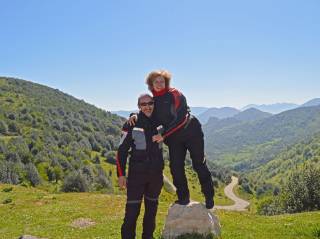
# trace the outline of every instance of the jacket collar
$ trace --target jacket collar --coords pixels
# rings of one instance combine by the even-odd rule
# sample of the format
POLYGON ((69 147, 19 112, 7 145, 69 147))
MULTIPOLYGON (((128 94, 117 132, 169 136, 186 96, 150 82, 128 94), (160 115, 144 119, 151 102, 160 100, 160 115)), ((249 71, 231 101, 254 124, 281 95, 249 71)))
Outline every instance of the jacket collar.
POLYGON ((147 117, 142 111, 139 111, 138 118, 138 119, 142 118, 141 119, 150 121, 152 116, 151 117, 147 117))
POLYGON ((168 92, 170 88, 164 88, 163 90, 156 92, 158 91, 152 90, 153 97, 154 96, 161 96, 168 92))

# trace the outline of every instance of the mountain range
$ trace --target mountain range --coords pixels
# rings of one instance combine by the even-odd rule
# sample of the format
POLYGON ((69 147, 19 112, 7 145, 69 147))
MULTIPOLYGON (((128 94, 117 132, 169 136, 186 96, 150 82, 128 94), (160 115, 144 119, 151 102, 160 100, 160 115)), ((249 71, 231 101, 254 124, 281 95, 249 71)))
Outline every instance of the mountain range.
MULTIPOLYGON (((239 113, 248 109, 253 108, 258 110, 264 112, 272 114, 277 114, 282 112, 300 107, 313 106, 320 105, 320 98, 315 98, 304 103, 300 105, 291 103, 286 103, 264 104, 260 105, 254 104, 250 104, 240 109, 232 107, 223 107, 219 108, 215 107, 190 107, 191 113, 196 116, 200 121, 203 124, 207 123, 210 118, 213 117, 221 119, 232 117, 239 113)), ((110 111, 113 113, 123 117, 127 118, 131 112, 135 112, 138 110, 125 111, 127 110, 121 110, 117 111, 110 111)))
POLYGON ((260 119, 248 121, 241 121, 235 117, 219 120, 215 119, 211 120, 203 126, 205 137, 206 150, 208 158, 219 164, 231 167, 238 171, 244 171, 253 170, 261 165, 266 163, 272 159, 285 148, 298 142, 312 137, 315 133, 320 132, 320 106, 311 106, 309 107, 301 107, 274 115, 266 115, 260 119))

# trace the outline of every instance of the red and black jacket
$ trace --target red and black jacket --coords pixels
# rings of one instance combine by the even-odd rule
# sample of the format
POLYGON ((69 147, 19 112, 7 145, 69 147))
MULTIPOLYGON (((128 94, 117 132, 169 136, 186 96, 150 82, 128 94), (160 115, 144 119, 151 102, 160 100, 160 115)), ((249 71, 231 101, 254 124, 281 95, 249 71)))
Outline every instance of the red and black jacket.
POLYGON ((152 119, 147 117, 141 112, 139 112, 137 121, 135 126, 130 126, 127 122, 123 125, 121 138, 117 153, 116 164, 117 162, 117 173, 118 177, 126 175, 126 167, 128 155, 130 154, 129 165, 129 170, 143 172, 147 170, 162 171, 164 167, 164 164, 161 145, 155 142, 152 142, 152 136, 158 134, 158 129, 156 123, 152 119))
POLYGON ((183 127, 187 122, 189 114, 189 107, 187 106, 187 102, 185 96, 181 92, 174 88, 166 88, 160 92, 152 91, 155 104, 153 115, 160 125, 163 125, 164 129, 163 136, 165 138, 169 136, 179 129, 183 127))

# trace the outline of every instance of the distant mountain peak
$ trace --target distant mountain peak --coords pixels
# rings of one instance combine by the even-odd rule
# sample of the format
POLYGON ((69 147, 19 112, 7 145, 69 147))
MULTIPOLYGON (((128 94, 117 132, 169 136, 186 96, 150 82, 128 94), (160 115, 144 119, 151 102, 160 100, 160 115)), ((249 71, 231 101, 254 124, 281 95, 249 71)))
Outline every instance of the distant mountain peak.
POLYGON ((303 107, 316 106, 320 105, 320 98, 315 98, 311 100, 310 100, 300 106, 303 107))
POLYGON ((275 114, 281 113, 281 112, 293 109, 299 107, 299 105, 292 103, 275 103, 273 104, 260 104, 262 105, 254 104, 250 104, 242 108, 241 110, 244 111, 250 108, 255 108, 261 111, 270 113, 275 114))
POLYGON ((258 109, 251 107, 253 108, 249 108, 235 115, 234 118, 243 121, 253 121, 261 119, 272 116, 272 114, 267 112, 264 112, 258 109))
POLYGON ((209 109, 198 116, 199 119, 202 124, 204 124, 208 121, 210 117, 215 117, 219 119, 222 119, 232 117, 241 111, 237 109, 230 107, 224 107, 220 108, 212 107, 214 108, 209 108, 209 109))

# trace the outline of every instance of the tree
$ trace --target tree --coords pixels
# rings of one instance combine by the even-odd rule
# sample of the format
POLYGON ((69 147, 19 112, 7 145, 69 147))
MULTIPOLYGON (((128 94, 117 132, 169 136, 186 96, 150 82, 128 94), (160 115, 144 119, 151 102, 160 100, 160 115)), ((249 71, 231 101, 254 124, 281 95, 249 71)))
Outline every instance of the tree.
POLYGON ((54 166, 54 170, 56 181, 56 183, 63 178, 63 172, 61 168, 62 167, 57 166, 54 166))

